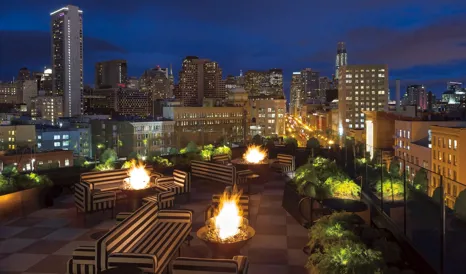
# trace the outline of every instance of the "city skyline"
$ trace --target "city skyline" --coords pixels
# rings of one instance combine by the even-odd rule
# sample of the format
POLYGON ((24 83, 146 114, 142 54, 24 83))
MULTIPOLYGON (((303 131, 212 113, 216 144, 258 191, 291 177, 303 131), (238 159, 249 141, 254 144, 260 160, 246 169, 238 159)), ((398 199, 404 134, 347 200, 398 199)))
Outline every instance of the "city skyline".
MULTIPOLYGON (((446 2, 439 4, 416 0, 406 4, 400 1, 391 2, 391 6, 382 3, 368 4, 357 12, 349 4, 343 3, 330 13, 315 14, 323 23, 315 29, 319 39, 318 43, 304 33, 302 27, 297 27, 301 19, 289 16, 278 24, 272 20, 284 17, 279 13, 300 15, 311 2, 298 9, 280 5, 246 5, 240 1, 221 17, 218 12, 207 18, 207 12, 216 7, 216 3, 205 3, 202 8, 188 1, 177 1, 173 3, 135 3, 129 7, 123 2, 113 2, 71 1, 67 3, 52 0, 39 5, 26 1, 22 6, 12 2, 3 5, 0 23, 0 41, 10 41, 0 46, 2 65, 0 69, 0 80, 11 80, 21 67, 28 67, 32 72, 50 65, 50 20, 48 15, 56 9, 69 4, 77 5, 83 10, 84 22, 84 84, 94 84, 94 66, 96 62, 124 58, 128 63, 128 75, 140 77, 144 71, 159 65, 166 68, 172 63, 177 76, 184 56, 194 55, 218 62, 224 72, 224 78, 230 74, 238 75, 240 70, 264 70, 272 68, 282 68, 284 73, 284 86, 288 97, 292 72, 307 68, 319 71, 321 76, 331 76, 335 70, 336 42, 345 41, 348 52, 348 64, 388 64, 390 71, 390 88, 393 95, 394 79, 402 79, 402 89, 411 84, 422 84, 437 95, 446 90, 446 81, 461 81, 466 78, 459 69, 464 63, 461 59, 466 58, 461 41, 465 33, 459 26, 464 25, 463 19, 449 18, 452 12, 459 14, 466 12, 466 4, 446 2), (366 21, 356 20, 354 14, 372 12, 366 21), (255 12, 261 12, 261 20, 250 17, 255 12), (325 15, 332 16, 335 22, 321 17, 325 15), (152 37, 145 34, 150 30, 155 33, 152 37), (371 39, 372 44, 363 43, 364 39, 371 39), (200 11, 188 14, 189 10, 200 11), (152 11, 154 16, 145 16, 152 11), (350 22, 343 26, 343 20, 350 22), (26 43, 32 40, 36 43, 26 43)), ((330 2, 317 5, 317 10, 332 6, 330 2)))

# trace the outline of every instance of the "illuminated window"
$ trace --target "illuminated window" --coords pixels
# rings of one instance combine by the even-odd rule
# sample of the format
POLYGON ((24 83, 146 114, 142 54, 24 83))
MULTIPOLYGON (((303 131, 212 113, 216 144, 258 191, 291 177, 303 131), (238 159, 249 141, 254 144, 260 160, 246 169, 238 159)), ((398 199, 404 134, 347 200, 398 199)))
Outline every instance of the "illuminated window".
POLYGON ((457 140, 454 140, 453 144, 454 143, 453 149, 454 148, 456 151, 457 147, 457 140))
POLYGON ((54 135, 54 140, 60 140, 60 135, 54 135))
POLYGON ((54 147, 60 147, 61 145, 61 143, 59 142, 54 142, 54 147))

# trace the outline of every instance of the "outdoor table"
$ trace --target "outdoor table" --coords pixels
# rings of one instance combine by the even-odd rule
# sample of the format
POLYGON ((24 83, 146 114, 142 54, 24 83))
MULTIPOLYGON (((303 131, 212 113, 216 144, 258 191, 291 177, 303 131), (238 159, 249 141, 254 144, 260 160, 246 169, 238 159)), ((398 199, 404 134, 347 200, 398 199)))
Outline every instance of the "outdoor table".
POLYGON ((363 202, 358 200, 346 199, 333 198, 329 198, 322 201, 322 205, 334 211, 343 211, 355 213, 358 212, 362 212, 368 209, 368 205, 363 202))
POLYGON ((149 196, 157 194, 159 192, 157 188, 155 187, 149 187, 149 188, 137 190, 129 189, 122 189, 122 192, 125 194, 126 198, 126 210, 131 212, 135 211, 140 207, 142 206, 142 199, 149 196))

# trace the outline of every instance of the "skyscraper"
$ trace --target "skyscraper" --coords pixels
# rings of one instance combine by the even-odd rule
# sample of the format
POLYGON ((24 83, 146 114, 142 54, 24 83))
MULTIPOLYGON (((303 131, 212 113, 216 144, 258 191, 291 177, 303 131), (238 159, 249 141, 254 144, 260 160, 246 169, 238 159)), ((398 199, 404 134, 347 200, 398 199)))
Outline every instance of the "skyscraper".
POLYGON ((302 77, 301 72, 293 72, 291 81, 290 92, 290 113, 293 115, 297 115, 303 103, 305 98, 304 93, 304 85, 302 77))
POLYGON ((127 64, 126 60, 109 60, 111 61, 98 62, 95 66, 95 88, 117 88, 121 84, 126 84, 127 80, 127 64))
POLYGON ((403 103, 405 105, 416 105, 418 109, 422 110, 426 110, 427 108, 427 93, 423 85, 411 85, 407 87, 407 89, 405 99, 403 103))
POLYGON ((179 73, 179 84, 175 97, 181 100, 182 106, 201 106, 203 101, 204 95, 204 64, 210 61, 206 59, 200 59, 196 56, 187 56, 183 61, 181 70, 179 73))
POLYGON ((347 52, 346 47, 344 42, 338 42, 337 48, 336 63, 335 67, 336 71, 335 76, 338 81, 340 78, 339 72, 339 68, 342 66, 346 66, 347 64, 347 52))
POLYGON ((301 73, 304 90, 304 95, 307 97, 303 100, 308 100, 319 101, 319 77, 320 73, 309 68, 307 68, 301 71, 301 73))
POLYGON ((250 96, 257 96, 261 94, 269 96, 278 97, 283 97, 283 73, 282 69, 273 68, 267 71, 260 71, 250 70, 245 73, 244 80, 245 78, 244 85, 245 89, 250 96))
POLYGON ((141 91, 147 91, 151 96, 152 100, 164 99, 172 97, 172 92, 170 80, 169 69, 167 68, 161 68, 158 65, 156 68, 145 71, 141 77, 139 81, 139 86, 141 91))
POLYGON ((225 82, 222 78, 222 70, 217 62, 211 61, 212 62, 207 62, 203 65, 204 91, 204 97, 207 98, 226 99, 226 93, 225 82))
POLYGON ((338 84, 338 99, 339 121, 339 130, 348 129, 363 129, 365 126, 365 120, 364 111, 383 111, 388 109, 388 70, 387 65, 347 65, 339 68, 340 77, 338 84))
POLYGON ((31 79, 31 74, 29 70, 27 69, 29 68, 24 67, 20 69, 18 75, 18 79, 16 80, 20 81, 29 80, 31 79))
POLYGON ((51 19, 52 64, 53 86, 53 94, 63 96, 64 117, 68 117, 81 114, 81 100, 83 89, 83 43, 82 20, 82 11, 75 6, 69 5, 50 13, 51 19))

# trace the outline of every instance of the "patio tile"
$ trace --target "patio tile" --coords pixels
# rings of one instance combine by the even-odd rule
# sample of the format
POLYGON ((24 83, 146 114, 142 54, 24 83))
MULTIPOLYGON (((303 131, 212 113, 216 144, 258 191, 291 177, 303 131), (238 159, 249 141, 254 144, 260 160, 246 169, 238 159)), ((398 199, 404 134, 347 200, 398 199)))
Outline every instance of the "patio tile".
POLYGON ((6 225, 8 226, 27 227, 33 226, 39 223, 45 219, 43 218, 26 217, 24 218, 20 218, 12 222, 10 222, 6 225))
POLYGON ((301 249, 309 242, 309 238, 306 236, 287 236, 287 247, 290 249, 301 249))
POLYGON ((286 236, 266 235, 255 235, 250 241, 250 248, 261 248, 282 249, 286 249, 287 247, 287 241, 286 236))
POLYGON ((77 247, 82 246, 93 246, 95 245, 95 241, 71 241, 63 246, 63 247, 59 249, 55 252, 52 254, 56 255, 60 255, 71 256, 73 252, 77 247))
POLYGON ((278 208, 282 209, 282 202, 280 201, 263 201, 262 203, 261 201, 260 207, 273 208, 277 209, 278 208))
POLYGON ((40 254, 22 254, 18 253, 16 254, 12 254, 9 256, 0 260, 0 268, 2 271, 23 272, 29 269, 29 268, 37 263, 46 257, 48 255, 40 254))
POLYGON ((253 248, 249 248, 248 251, 248 260, 249 258, 251 264, 260 264, 281 265, 286 265, 288 261, 287 249, 279 249, 253 248))
POLYGON ((45 237, 44 238, 44 239, 55 240, 64 240, 71 241, 77 238, 88 231, 88 229, 72 228, 61 228, 52 233, 45 237))
POLYGON ((70 220, 69 219, 59 218, 53 218, 49 219, 46 219, 39 223, 34 226, 35 227, 39 227, 56 228, 60 228, 65 226, 69 224, 70 222, 70 220))
POLYGON ((106 220, 93 227, 96 229, 101 229, 108 230, 112 228, 117 224, 115 220, 106 220))
POLYGON ((32 213, 28 215, 28 217, 39 218, 54 218, 59 216, 67 211, 67 209, 62 209, 48 208, 44 208, 46 209, 41 209, 32 213))
POLYGON ((257 219, 257 223, 259 224, 268 225, 286 225, 286 217, 284 216, 263 215, 262 215, 258 215, 257 219))
POLYGON ((308 236, 308 230, 305 228, 299 225, 297 225, 291 224, 293 225, 287 224, 287 235, 290 236, 308 236))
POLYGON ((256 236, 257 234, 266 235, 286 235, 287 231, 286 225, 277 225, 261 224, 256 222, 254 228, 256 232, 256 236))
POLYGON ((10 238, 12 239, 7 239, 0 241, 0 253, 14 253, 32 244, 38 240, 32 239, 22 239, 10 238))
POLYGON ((287 250, 288 258, 288 262, 287 260, 288 265, 292 265, 304 267, 305 263, 306 264, 308 257, 301 249, 289 249, 287 250))
POLYGON ((28 228, 19 233, 13 236, 16 238, 38 239, 42 238, 57 230, 55 228, 43 227, 31 227, 33 228, 28 228))
POLYGON ((69 260, 69 256, 51 255, 50 255, 40 261, 32 266, 26 270, 30 272, 57 273, 63 273, 66 268, 67 261, 69 260))
POLYGON ((248 273, 258 273, 277 274, 295 274, 290 272, 287 265, 278 265, 258 264, 250 264, 249 267, 248 273))
POLYGON ((262 201, 282 201, 283 195, 281 194, 263 194, 262 197, 262 201))
POLYGON ((264 207, 260 207, 259 210, 259 214, 268 215, 281 216, 285 217, 286 215, 286 211, 283 209, 272 208, 264 207))
POLYGON ((36 254, 51 254, 55 252, 64 246, 69 242, 66 241, 62 241, 44 240, 40 240, 26 247, 18 252, 19 253, 36 254))
POLYGON ((87 232, 76 238, 75 241, 94 241, 97 239, 94 239, 95 235, 100 234, 98 235, 103 235, 103 233, 105 233, 109 231, 108 229, 92 229, 87 232))
POLYGON ((27 229, 26 227, 7 226, 0 226, 0 239, 3 238, 9 238, 13 236, 18 234, 27 229))

